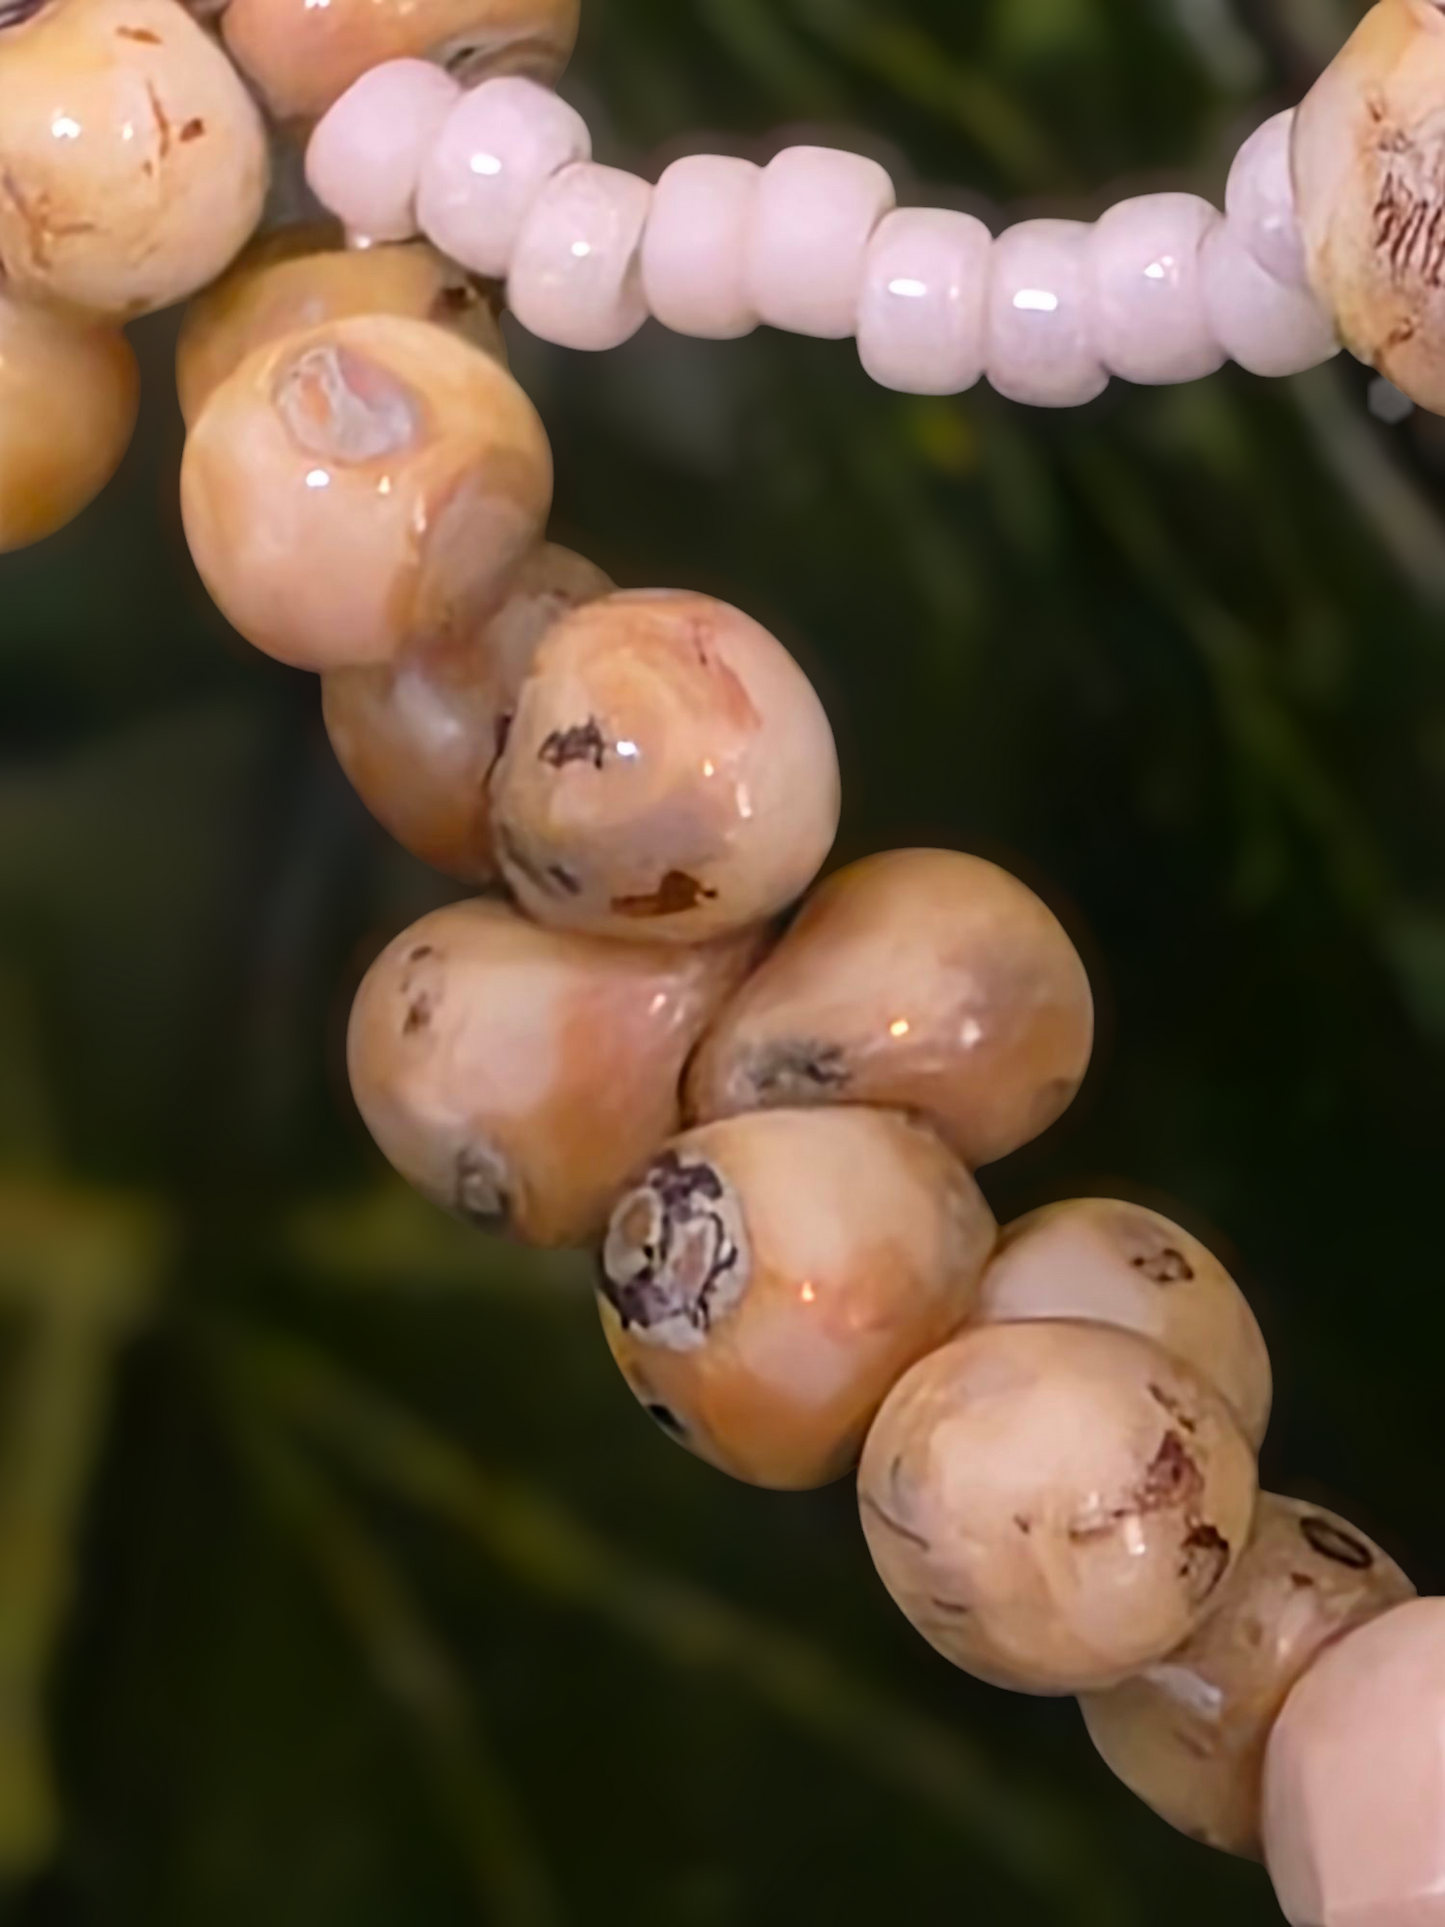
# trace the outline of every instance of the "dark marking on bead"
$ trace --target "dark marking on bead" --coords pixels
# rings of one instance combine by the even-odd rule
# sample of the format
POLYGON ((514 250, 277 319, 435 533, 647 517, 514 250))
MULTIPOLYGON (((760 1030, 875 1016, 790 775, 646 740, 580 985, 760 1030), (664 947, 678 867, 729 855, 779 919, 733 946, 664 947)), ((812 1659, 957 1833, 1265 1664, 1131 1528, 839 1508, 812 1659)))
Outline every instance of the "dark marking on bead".
POLYGON ((407 961, 413 964, 421 961, 435 954, 435 946, 428 944, 422 944, 414 947, 410 952, 407 961))
POLYGON ((786 1104, 837 1096, 846 1090, 852 1078, 844 1050, 838 1045, 815 1039, 787 1039, 761 1048, 754 1057, 746 1074, 758 1100, 786 1104))
POLYGON ((970 1605, 941 1596, 929 1595, 929 1605, 944 1613, 960 1617, 968 1615, 972 1610, 970 1605))
POLYGON ((1375 1563, 1374 1554, 1363 1540, 1320 1515, 1310 1515, 1300 1521, 1300 1531, 1313 1550, 1322 1557, 1356 1571, 1369 1571, 1375 1563))
POLYGON ((1132 1265, 1153 1282, 1162 1286, 1193 1280, 1196 1274, 1183 1253, 1170 1245, 1152 1254, 1142 1254, 1133 1258, 1132 1265))
POLYGON ((670 871, 663 878, 655 890, 650 893, 613 898, 611 908, 616 915, 642 920, 677 915, 692 911, 700 902, 717 900, 718 890, 706 887, 686 872, 670 871))
POLYGON ((1296 1591, 1313 1590, 1315 1582, 1310 1575, 1296 1571, 1290 1573, 1290 1582, 1296 1591))
POLYGON ((403 1036, 411 1036, 429 1027, 435 1010, 435 1001, 429 992, 423 991, 417 994, 410 1003, 403 1025, 403 1036))
POLYGON ((510 1202, 505 1168, 500 1159, 488 1146, 475 1145, 463 1149, 456 1157, 453 1203, 458 1215, 482 1230, 493 1231, 506 1228, 510 1218, 510 1202))
POLYGON ((193 117, 185 122, 181 128, 178 137, 181 144, 189 144, 204 136, 206 132, 206 123, 202 117, 193 117))
POLYGON ((859 1504, 877 1518, 882 1525, 899 1538, 925 1552, 931 1551, 930 1543, 926 1537, 903 1524, 890 1513, 870 1494, 861 1493, 859 1504))
POLYGON ((574 873, 561 864, 548 865, 546 875, 556 887, 572 897, 576 897, 582 894, 582 884, 574 873))
POLYGON ((1204 1476, 1178 1432, 1171 1431, 1166 1434, 1137 1491, 1134 1508, 1141 1514, 1193 1506, 1204 1492, 1204 1476))
POLYGON ((1150 1382, 1148 1389, 1150 1395, 1160 1407, 1170 1414, 1182 1429, 1192 1435, 1197 1434, 1199 1422, 1184 1409, 1182 1401, 1155 1383, 1150 1382))
POLYGON ((1017 1530, 1026 1537, 1032 1534, 1033 1522, 1025 1514, 1015 1514, 1013 1522, 1017 1530))
POLYGON ((686 1436, 686 1427, 673 1411, 663 1403, 648 1403, 645 1407, 646 1412, 658 1425, 671 1434, 680 1438, 686 1436))
POLYGON ((1197 1598, 1206 1598, 1216 1590, 1228 1569, 1231 1549, 1229 1541, 1210 1523, 1200 1522, 1193 1525, 1182 1541, 1183 1557, 1180 1568, 1180 1576, 1197 1598))
POLYGON ((607 745, 597 718, 589 717, 585 723, 549 733, 538 750, 538 760, 558 770, 575 763, 588 763, 598 772, 605 767, 607 745))
POLYGON ((670 1148, 656 1158, 635 1194, 618 1207, 604 1250, 600 1288, 616 1311, 625 1330, 682 1327, 703 1338, 710 1330, 716 1298, 743 1261, 721 1176, 712 1165, 701 1159, 686 1159, 670 1148))
POLYGON ((116 37, 142 44, 157 46, 163 44, 161 36, 148 29, 122 26, 116 29, 116 37))
POLYGON ((26 24, 37 16, 47 4, 49 0, 0 0, 0 31, 26 24))

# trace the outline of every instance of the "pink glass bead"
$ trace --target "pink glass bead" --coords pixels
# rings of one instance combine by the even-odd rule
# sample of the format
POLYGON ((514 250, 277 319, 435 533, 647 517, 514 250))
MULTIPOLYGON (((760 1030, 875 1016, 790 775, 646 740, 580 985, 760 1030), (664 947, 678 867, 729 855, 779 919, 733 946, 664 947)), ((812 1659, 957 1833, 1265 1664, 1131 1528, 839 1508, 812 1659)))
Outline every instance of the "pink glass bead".
POLYGON ((1264 1814, 1265 1853, 1281 1907, 1292 1927, 1439 1927, 1445 1920, 1445 1600, 1434 1598, 1401 1605, 1327 1649, 1292 1692, 1272 1734, 1266 1758, 1264 1814))
POLYGON ((988 287, 985 371, 991 386, 1010 399, 1036 406, 1070 406, 1084 404, 1102 392, 1109 379, 1092 340, 1086 268, 1087 224, 1074 221, 1043 219, 1024 222, 1004 232, 993 245, 988 287))
POLYGON ((566 166, 591 159, 591 136, 581 116, 548 89, 520 75, 490 79, 461 97, 430 147, 422 168, 416 205, 421 228, 438 249, 475 273, 498 279, 506 278, 522 222, 547 183, 566 166))
POLYGON ((1307 289, 1276 279, 1248 249, 1232 215, 1216 225, 1206 237, 1201 250, 1200 268, 1211 329, 1229 358, 1256 375, 1275 377, 1297 373, 1329 359, 1340 350, 1331 322, 1322 306, 1307 289))
POLYGON ((667 168, 655 188, 642 247, 641 264, 644 290, 651 314, 676 333, 711 339, 733 339, 750 333, 759 323, 746 281, 749 219, 762 171, 753 163, 739 158, 701 155, 681 159, 667 168))
POLYGON ((307 181, 319 200, 353 232, 375 242, 409 240, 416 232, 416 192, 426 153, 462 93, 458 85, 442 68, 421 60, 402 59, 375 68, 358 80, 325 115, 311 137, 306 160, 307 181))
POLYGON ((1278 113, 1262 124, 1242 145, 1231 168, 1226 189, 1226 210, 1247 248, 1267 271, 1283 282, 1300 287, 1309 285, 1290 171, 1290 146, 1295 116, 1293 109, 1278 113))
POLYGON ((1089 243, 1091 295, 1096 347, 1106 367, 1117 377, 1144 384, 1184 382, 1209 374, 1220 366, 1224 356, 1209 323, 1199 267, 1199 250, 1204 237, 1219 218, 1216 210, 1197 196, 1165 192, 1126 200, 1109 209, 1095 225, 1089 243))
POLYGON ((508 286, 508 303, 522 325, 544 340, 576 349, 605 351, 631 338, 647 316, 637 256, 653 190, 645 181, 619 170, 584 161, 565 168, 548 182, 525 217, 517 239, 508 286))
POLYGON ((817 338, 846 339, 854 333, 867 246, 880 220, 894 205, 894 188, 884 168, 868 158, 840 150, 803 146, 782 151, 763 171, 753 206, 748 243, 747 270, 752 300, 761 319, 776 328, 817 338))
POLYGON ((960 393, 976 384, 983 372, 987 285, 992 238, 982 222, 966 214, 944 210, 901 209, 887 215, 876 230, 867 250, 857 324, 858 349, 865 371, 882 386, 908 393, 940 395, 960 393))

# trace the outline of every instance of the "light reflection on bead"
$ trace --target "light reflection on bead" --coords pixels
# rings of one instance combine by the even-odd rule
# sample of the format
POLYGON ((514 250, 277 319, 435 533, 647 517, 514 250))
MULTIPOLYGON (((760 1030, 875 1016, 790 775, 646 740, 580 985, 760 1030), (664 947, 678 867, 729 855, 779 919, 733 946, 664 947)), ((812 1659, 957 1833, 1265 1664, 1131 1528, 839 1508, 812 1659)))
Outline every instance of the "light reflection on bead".
POLYGON ((1086 264, 1087 225, 1074 221, 1044 219, 1024 222, 1005 231, 995 242, 990 263, 985 372, 991 386, 1011 400, 1038 406, 1071 406, 1085 403, 1104 391, 1108 378, 1092 337, 1086 264))
POLYGON ((991 239, 983 223, 966 214, 940 210, 901 209, 888 214, 875 231, 867 251, 857 327, 859 355, 866 372, 878 383, 903 392, 944 395, 963 392, 978 382, 984 367, 984 334, 991 239))

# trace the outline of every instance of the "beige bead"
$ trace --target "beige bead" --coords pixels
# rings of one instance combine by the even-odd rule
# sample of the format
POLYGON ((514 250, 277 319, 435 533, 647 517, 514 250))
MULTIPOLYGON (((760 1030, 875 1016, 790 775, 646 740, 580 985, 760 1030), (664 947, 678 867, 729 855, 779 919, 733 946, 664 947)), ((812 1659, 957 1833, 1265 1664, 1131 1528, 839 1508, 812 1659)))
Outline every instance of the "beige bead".
POLYGON ((391 315, 346 318, 260 348, 211 394, 190 434, 181 472, 182 509, 191 551, 204 582, 228 619, 252 644, 283 661, 310 670, 388 661, 407 650, 471 630, 498 604, 520 562, 540 538, 552 497, 550 451, 540 422, 522 390, 493 359, 432 324, 391 315))
POLYGON ((26 546, 55 532, 79 514, 110 480, 128 448, 138 409, 139 380, 135 357, 120 331, 82 322, 11 300, 0 293, 0 554, 26 546))
POLYGON ((1445 16, 1426 0, 1383 0, 1371 10, 1296 112, 1290 163, 1309 276, 1347 348, 1426 408, 1445 413, 1445 232, 1445 16))
POLYGON ((1286 1697, 1319 1652, 1337 1637, 1413 1596, 1413 1585, 1389 1557, 1346 1523, 1321 1508, 1262 1494, 1253 1534, 1217 1610, 1183 1647, 1108 1693, 1087 1696, 1081 1703, 1088 1730, 1103 1759, 1125 1784, 1173 1826, 1215 1848, 1259 1858, 1265 1746, 1286 1697))
POLYGON ((726 1011, 699 1053, 688 1087, 690 1117, 704 1120, 762 1107, 854 1102, 906 1108, 927 1117, 972 1168, 991 1162, 1036 1136, 1064 1111, 1082 1082, 1093 1042, 1093 1004, 1085 970, 1068 937, 1047 907, 1017 879, 982 859, 946 851, 903 850, 867 859, 834 875, 815 892, 777 950, 726 1011))
POLYGON ((1090 1199, 1050 1205, 1006 1226, 983 1281, 978 1317, 988 1323, 1047 1318, 1097 1321, 1136 1330, 1187 1361, 1228 1399, 1249 1442, 1257 1449, 1267 1429, 1272 1397, 1272 1374, 1263 1338, 1250 1307, 1229 1273, 1197 1239, 1159 1214, 1130 1203, 1090 1199))
POLYGON ((1282 1911, 1292 1927, 1438 1927, 1445 1918, 1445 1600, 1434 1598, 1404 1603, 1327 1648, 1290 1695, 1267 1747, 1263 1821, 1266 1856, 1282 1911))
POLYGON ((839 774, 832 734, 818 698, 796 663, 772 636, 745 615, 703 595, 663 591, 620 593, 587 605, 558 625, 544 641, 524 687, 493 790, 501 866, 524 907, 546 922, 631 939, 693 942, 772 916, 803 892, 828 854, 839 818, 839 774))
POLYGON ((526 1243, 560 1247, 584 1243, 600 1232, 624 1183, 676 1129, 680 1070, 703 1022, 752 960, 750 941, 697 949, 617 944, 539 928, 499 901, 477 900, 454 904, 423 919, 386 948, 361 985, 351 1016, 347 1051, 352 1090, 362 1116, 385 1156, 424 1196, 485 1229, 508 1230, 526 1243))
POLYGON ((229 0, 221 22, 227 47, 278 120, 308 123, 322 116, 363 74, 389 60, 413 57, 436 60, 467 87, 498 74, 520 74, 550 83, 567 65, 576 37, 581 0, 327 0, 229 0))
POLYGON ((291 334, 353 316, 386 314, 433 322, 459 335, 506 366, 506 352, 495 308, 468 274, 424 243, 346 249, 339 226, 309 223, 276 230, 254 243, 218 283, 191 301, 182 326, 177 353, 177 385, 184 419, 192 426, 209 395, 252 353, 291 334))
POLYGON ((568 610, 611 591, 612 585, 601 569, 555 544, 543 544, 521 568, 502 607, 466 639, 410 653, 393 664, 329 671, 322 678, 324 716, 330 739, 343 769, 372 814, 413 855, 463 882, 486 884, 498 876, 492 832, 491 780, 525 675, 542 637, 568 610))
POLYGON ((831 1483, 855 1465, 868 1424, 901 1372, 955 1332, 969 1313, 996 1225, 973 1180, 932 1133, 893 1114, 858 1108, 826 1112, 775 1112, 731 1120, 688 1133, 665 1148, 616 1207, 604 1246, 600 1304, 607 1341, 635 1396, 681 1443, 736 1477, 774 1488, 805 1489, 831 1483))
POLYGON ((127 318, 172 304, 219 275, 250 237, 262 214, 269 173, 262 119, 220 48, 174 0, 51 0, 23 22, 0 30, 0 277, 17 297, 44 299, 100 315, 127 318))
POLYGON ((1257 1489, 1254 1456, 1220 1395, 1188 1367, 1134 1332, 1079 1322, 1028 1322, 972 1328, 909 1371, 885 1402, 864 1449, 859 1478, 860 1508, 868 1544, 889 1593, 925 1638, 954 1663, 985 1681, 1026 1692, 1052 1694, 1107 1688, 1177 1648, 1215 1607, 1249 1534, 1257 1489))

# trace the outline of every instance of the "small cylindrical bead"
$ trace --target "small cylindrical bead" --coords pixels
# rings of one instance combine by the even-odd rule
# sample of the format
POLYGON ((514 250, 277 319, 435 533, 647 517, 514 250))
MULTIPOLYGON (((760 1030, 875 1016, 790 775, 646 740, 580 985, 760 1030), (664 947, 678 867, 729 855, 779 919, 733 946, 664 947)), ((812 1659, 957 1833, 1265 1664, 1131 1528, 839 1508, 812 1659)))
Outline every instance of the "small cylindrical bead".
POLYGON ((1270 117, 1242 144, 1231 168, 1226 189, 1226 210, 1246 247, 1269 273, 1290 285, 1306 287, 1308 279, 1290 169, 1290 146, 1295 115, 1293 108, 1270 117))
POLYGON ((419 226, 442 252, 479 274, 501 279, 507 275, 522 222, 547 183, 565 167, 591 159, 591 134, 579 113, 549 90, 522 76, 503 76, 483 83, 459 99, 433 142, 422 167, 417 203, 419 226))
POLYGON ((306 165, 307 181, 319 200, 352 231, 374 241, 403 241, 416 234, 416 197, 426 153, 459 99, 462 90, 443 69, 427 61, 405 59, 377 66, 355 83, 321 120, 310 140, 306 165))
POLYGON ((682 158, 666 169, 655 187, 642 246, 641 265, 644 291, 651 314, 675 332, 708 339, 732 339, 751 333, 759 319, 748 287, 747 250, 750 214, 762 172, 755 163, 735 157, 701 155, 682 158))
POLYGON ((1216 210, 1197 196, 1165 192, 1126 200, 1109 209, 1094 226, 1089 243, 1090 292, 1096 349, 1112 374, 1137 383, 1156 384, 1191 381, 1216 370, 1225 358, 1210 326, 1200 274, 1199 253, 1204 237, 1219 218, 1216 210))
POLYGON ((947 210, 899 209, 887 215, 875 231, 865 256, 863 288, 858 310, 857 335, 860 358, 867 373, 883 386, 903 392, 938 395, 960 393, 976 384, 983 372, 987 289, 991 236, 983 223, 970 215, 947 210))
POLYGON ((614 348, 631 337, 647 317, 637 256, 653 190, 647 183, 623 171, 585 161, 563 169, 548 182, 524 219, 517 239, 508 285, 508 304, 522 325, 544 340, 576 349, 599 350, 614 348))
POLYGON ((866 250, 877 224, 894 205, 894 190, 885 169, 870 159, 847 151, 798 146, 780 153, 762 172, 749 225, 747 268, 752 301, 761 319, 774 327, 817 338, 846 339, 854 332, 866 250))
POLYGON ((1009 399, 1037 406, 1071 406, 1086 403, 1102 392, 1109 378, 1093 342, 1086 263, 1088 225, 1074 221, 1043 218, 1018 224, 996 239, 991 256, 988 287, 985 372, 992 387, 1009 399))
POLYGON ((1212 330, 1229 358, 1256 375, 1276 377, 1300 372, 1331 358, 1339 349, 1332 322, 1321 305, 1307 289, 1275 278, 1248 248, 1233 217, 1228 217, 1209 232, 1201 250, 1201 276, 1212 330))

